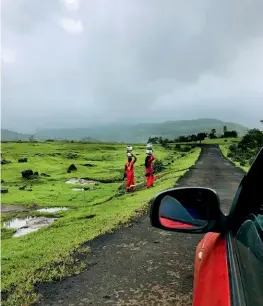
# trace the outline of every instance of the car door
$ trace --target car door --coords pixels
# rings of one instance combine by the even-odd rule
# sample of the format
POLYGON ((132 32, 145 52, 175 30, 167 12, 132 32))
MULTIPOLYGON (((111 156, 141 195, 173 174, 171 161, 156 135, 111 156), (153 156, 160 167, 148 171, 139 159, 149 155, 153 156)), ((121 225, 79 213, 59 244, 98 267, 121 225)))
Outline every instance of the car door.
POLYGON ((196 250, 194 274, 193 302, 192 306, 206 306, 218 305, 231 306, 229 279, 229 273, 227 257, 226 236, 220 233, 208 232, 198 245, 196 250))
POLYGON ((263 217, 263 181, 262 177, 263 171, 263 151, 262 149, 257 158, 251 167, 249 172, 242 181, 233 204, 229 217, 230 224, 233 224, 232 229, 228 232, 226 237, 227 245, 227 252, 229 267, 229 277, 231 292, 231 304, 240 306, 244 305, 249 306, 262 306, 263 304, 263 217))
POLYGON ((237 231, 229 234, 228 237, 230 249, 232 254, 229 253, 230 273, 230 285, 233 290, 231 290, 231 300, 233 305, 248 305, 259 306, 263 305, 263 286, 262 282, 263 278, 263 218, 262 209, 256 214, 250 214, 237 231))

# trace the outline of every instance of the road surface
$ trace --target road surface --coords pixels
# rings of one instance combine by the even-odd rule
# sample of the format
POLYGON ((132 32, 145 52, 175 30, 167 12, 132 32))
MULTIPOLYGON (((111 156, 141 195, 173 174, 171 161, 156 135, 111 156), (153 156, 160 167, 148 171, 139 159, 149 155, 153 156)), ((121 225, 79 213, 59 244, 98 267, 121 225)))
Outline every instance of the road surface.
MULTIPOLYGON (((191 305, 193 277, 193 263, 196 246, 203 235, 192 235, 166 232, 150 227, 148 216, 143 218, 130 227, 119 230, 113 234, 103 236, 88 244, 92 250, 92 254, 87 256, 85 260, 91 267, 79 275, 54 284, 42 285, 38 291, 44 296, 39 305, 153 305, 191 305)), ((213 188, 217 191, 221 200, 221 207, 224 213, 227 213, 236 190, 243 176, 242 170, 236 168, 222 156, 218 147, 203 147, 201 155, 195 166, 178 182, 177 186, 201 186, 213 188)))

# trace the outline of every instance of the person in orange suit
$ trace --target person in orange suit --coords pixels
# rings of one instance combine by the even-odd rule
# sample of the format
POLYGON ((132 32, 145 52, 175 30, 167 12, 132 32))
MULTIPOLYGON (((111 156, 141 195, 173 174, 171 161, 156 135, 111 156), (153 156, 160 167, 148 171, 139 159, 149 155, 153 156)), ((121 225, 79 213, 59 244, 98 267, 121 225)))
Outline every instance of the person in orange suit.
POLYGON ((153 171, 152 162, 154 161, 155 157, 153 154, 151 155, 146 156, 145 163, 145 174, 147 182, 146 183, 146 187, 148 188, 153 187, 154 181, 155 180, 153 171))
POLYGON ((125 172, 124 177, 126 177, 126 190, 127 192, 131 191, 134 186, 135 186, 134 169, 134 164, 135 164, 137 160, 136 156, 132 153, 129 153, 132 155, 128 157, 128 161, 125 165, 125 172))

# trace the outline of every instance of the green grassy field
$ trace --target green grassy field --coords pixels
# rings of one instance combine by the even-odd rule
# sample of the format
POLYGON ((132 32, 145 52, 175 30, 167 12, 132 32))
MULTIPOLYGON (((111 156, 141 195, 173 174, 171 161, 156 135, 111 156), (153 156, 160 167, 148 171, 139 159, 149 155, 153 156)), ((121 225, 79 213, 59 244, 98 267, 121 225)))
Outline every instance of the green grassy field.
MULTIPOLYGON (((15 205, 21 205, 28 210, 24 212, 7 213, 1 215, 2 238, 2 292, 9 297, 5 304, 12 305, 27 305, 38 300, 38 296, 35 292, 34 285, 38 283, 49 282, 78 273, 86 267, 74 254, 90 251, 82 245, 87 241, 130 222, 135 216, 142 213, 147 209, 149 201, 156 193, 175 185, 177 179, 181 176, 194 164, 200 153, 200 149, 196 148, 187 153, 183 153, 178 149, 166 150, 159 146, 154 147, 156 156, 166 165, 166 169, 157 176, 155 187, 148 190, 144 188, 131 194, 127 194, 121 190, 123 170, 126 159, 125 145, 107 144, 55 143, 3 143, 2 148, 2 155, 12 163, 2 166, 2 187, 7 187, 10 191, 6 194, 2 194, 2 204, 15 205), (15 217, 46 215, 59 218, 51 226, 40 229, 33 233, 17 238, 12 238, 13 230, 3 229, 3 222, 15 217), (87 178, 98 181, 98 185, 91 185, 90 190, 80 191, 73 191, 72 187, 83 187, 79 185, 66 184, 67 179, 74 178, 87 178), (21 171, 27 169, 47 173, 51 177, 42 177, 32 180, 21 179, 21 171), (36 212, 35 207, 54 207, 61 206, 69 208, 69 210, 51 214, 36 212), (79 170, 67 174, 67 168, 73 162, 79 170), (16 162, 19 157, 28 157, 28 163, 21 163, 16 162), (76 158, 72 159, 67 158, 70 153, 77 154, 76 158), (26 186, 24 191, 19 190, 19 186, 26 186), (93 167, 83 166, 90 163, 93 167)), ((144 184, 144 171, 145 145, 134 145, 134 151, 138 158, 135 168, 137 184, 144 184)))
MULTIPOLYGON (((200 143, 204 144, 211 144, 226 145, 236 143, 237 143, 242 139, 237 137, 238 138, 221 138, 211 139, 207 138, 200 143)), ((176 143, 179 144, 186 144, 190 145, 192 144, 199 143, 199 141, 194 141, 196 142, 188 142, 176 143)))
POLYGON ((206 139, 201 143, 208 144, 215 144, 224 145, 228 144, 237 143, 240 141, 240 138, 219 138, 215 139, 206 139))

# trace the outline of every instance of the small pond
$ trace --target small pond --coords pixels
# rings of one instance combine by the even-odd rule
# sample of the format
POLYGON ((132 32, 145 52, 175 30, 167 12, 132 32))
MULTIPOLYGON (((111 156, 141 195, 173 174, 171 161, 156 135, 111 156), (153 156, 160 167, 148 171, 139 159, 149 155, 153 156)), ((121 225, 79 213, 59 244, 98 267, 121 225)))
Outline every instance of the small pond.
POLYGON ((98 182, 90 180, 88 180, 80 178, 72 178, 68 180, 64 183, 69 184, 74 184, 89 185, 93 185, 98 184, 98 182))
POLYGON ((11 229, 16 229, 16 233, 12 236, 15 237, 19 237, 38 230, 39 229, 43 227, 46 227, 53 223, 56 219, 57 218, 37 217, 27 217, 25 218, 16 218, 11 220, 4 223, 4 227, 11 229))
POLYGON ((55 212, 68 210, 68 208, 64 207, 51 207, 47 208, 43 208, 36 210, 39 212, 44 212, 53 213, 55 212))

